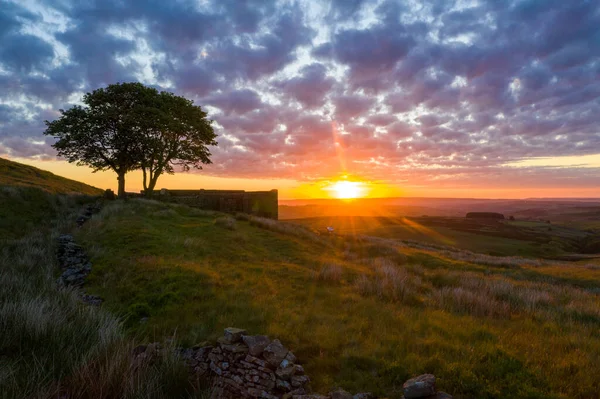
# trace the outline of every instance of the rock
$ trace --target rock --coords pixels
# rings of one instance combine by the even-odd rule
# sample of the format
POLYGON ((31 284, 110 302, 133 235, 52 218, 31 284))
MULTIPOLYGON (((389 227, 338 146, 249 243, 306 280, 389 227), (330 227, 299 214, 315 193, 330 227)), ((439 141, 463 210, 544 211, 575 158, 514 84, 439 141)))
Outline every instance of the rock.
POLYGON ((291 385, 294 387, 298 387, 303 386, 309 382, 310 381, 309 377, 305 375, 299 376, 294 375, 294 376, 291 377, 291 385))
POLYGON ((403 384, 403 389, 404 395, 406 399, 419 398, 427 397, 436 393, 435 386, 435 376, 431 374, 423 374, 411 379, 410 379, 403 384))
POLYGON ((280 367, 276 369, 275 373, 277 377, 283 380, 290 380, 291 378, 295 373, 295 369, 294 367, 290 367, 282 368, 280 367))
POLYGON ((276 382, 276 388, 286 392, 288 392, 292 390, 292 387, 290 383, 286 381, 279 379, 277 379, 276 382))
POLYGON ((299 365, 294 365, 294 374, 297 375, 304 375, 305 373, 303 366, 299 365))
POLYGON ((224 330, 224 335, 225 343, 231 344, 239 342, 242 340, 242 335, 246 335, 246 330, 232 327, 229 327, 224 330))
POLYGON ((82 303, 83 302, 89 305, 95 306, 99 306, 102 304, 103 300, 101 297, 93 295, 89 295, 85 294, 81 296, 82 303))
POLYGON ((221 348, 226 351, 234 353, 247 353, 248 351, 248 347, 242 343, 240 342, 241 343, 229 344, 221 344, 221 348))
POLYGON ((274 339, 270 344, 266 346, 263 352, 263 357, 270 365, 274 367, 278 367, 281 363, 289 351, 284 347, 278 339, 274 339))
POLYGON ((247 335, 243 335, 242 338, 243 342, 247 345, 249 350, 249 354, 253 356, 260 356, 263 352, 266 346, 267 346, 272 342, 268 337, 263 335, 251 336, 247 335))
POLYGON ((297 360, 296 356, 290 351, 289 351, 285 357, 284 360, 287 360, 289 363, 294 364, 297 360))
POLYGON ((294 395, 293 394, 292 399, 329 399, 329 397, 321 395, 315 394, 312 394, 308 395, 294 395))
POLYGON ((348 392, 342 389, 338 389, 338 390, 331 392, 330 392, 329 396, 330 394, 331 399, 353 399, 353 395, 348 392))
POLYGON ((289 367, 293 367, 293 363, 288 360, 289 359, 284 358, 278 367, 284 369, 289 367))
POLYGON ((372 393, 366 392, 364 393, 358 393, 353 396, 353 399, 374 399, 375 397, 372 393))

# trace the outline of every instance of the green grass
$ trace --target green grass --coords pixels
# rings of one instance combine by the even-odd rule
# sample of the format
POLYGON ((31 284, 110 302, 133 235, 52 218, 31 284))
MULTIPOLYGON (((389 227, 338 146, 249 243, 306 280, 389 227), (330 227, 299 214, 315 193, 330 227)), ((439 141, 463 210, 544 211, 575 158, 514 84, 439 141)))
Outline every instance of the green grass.
POLYGON ((442 251, 394 247, 389 242, 316 236, 298 226, 239 216, 233 227, 220 221, 221 214, 142 200, 111 203, 76 234, 90 253, 94 266, 89 279, 89 292, 105 297, 105 308, 124 318, 128 334, 137 339, 156 339, 175 335, 188 346, 218 337, 226 326, 246 327, 251 333, 275 336, 294 351, 313 379, 313 388, 323 393, 338 385, 350 391, 368 391, 399 398, 403 381, 416 374, 431 372, 439 378, 439 388, 454 394, 456 398, 594 398, 600 390, 600 273, 595 267, 510 262, 492 266, 470 255, 461 261, 442 251))
POLYGON ((30 166, 0 158, 0 186, 19 186, 33 187, 51 193, 69 194, 72 193, 92 195, 98 195, 102 193, 102 190, 86 184, 55 175, 53 173, 30 166))
POLYGON ((0 398, 54 398, 59 397, 82 398, 146 398, 191 397, 192 387, 189 383, 186 367, 168 355, 152 364, 144 363, 137 367, 132 367, 132 350, 136 343, 125 336, 121 320, 104 309, 82 305, 75 290, 57 288, 56 281, 59 272, 56 262, 56 240, 59 234, 71 232, 76 215, 84 204, 94 199, 84 195, 57 195, 33 186, 0 187, 0 398))

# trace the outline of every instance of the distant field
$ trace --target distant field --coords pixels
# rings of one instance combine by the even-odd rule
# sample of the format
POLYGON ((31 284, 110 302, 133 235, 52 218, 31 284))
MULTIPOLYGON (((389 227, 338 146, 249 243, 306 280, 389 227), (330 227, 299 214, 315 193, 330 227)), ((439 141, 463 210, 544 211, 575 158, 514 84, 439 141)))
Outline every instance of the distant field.
MULTIPOLYGON (((130 335, 151 341, 173 336, 189 345, 218 337, 225 326, 240 326, 254 333, 278 337, 295 352, 313 379, 313 388, 323 393, 338 385, 352 392, 368 390, 399 399, 402 381, 411 376, 429 371, 439 377, 439 388, 454 394, 454 398, 594 398, 600 390, 600 268, 586 264, 547 264, 515 258, 497 262, 493 257, 395 246, 384 239, 368 241, 315 235, 299 226, 269 221, 235 220, 220 214, 140 200, 110 203, 76 234, 90 253, 94 266, 88 285, 89 292, 105 297, 104 307, 124 317, 130 335)), ((369 228, 367 220, 359 222, 360 227, 369 228)))
POLYGON ((327 226, 333 226, 336 233, 346 235, 366 235, 401 240, 412 240, 439 245, 449 246, 492 255, 503 256, 551 257, 579 251, 578 243, 593 236, 588 232, 568 226, 555 226, 545 222, 533 221, 509 221, 495 222, 467 220, 463 218, 439 217, 415 217, 411 218, 397 217, 321 217, 288 220, 290 222, 300 224, 324 232, 327 226))

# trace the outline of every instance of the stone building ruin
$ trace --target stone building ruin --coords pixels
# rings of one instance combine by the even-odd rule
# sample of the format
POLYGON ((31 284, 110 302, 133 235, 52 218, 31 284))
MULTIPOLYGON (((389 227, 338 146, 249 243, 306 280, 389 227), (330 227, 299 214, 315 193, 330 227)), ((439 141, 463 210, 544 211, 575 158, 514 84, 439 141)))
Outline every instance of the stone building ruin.
POLYGON ((278 190, 262 191, 226 190, 171 190, 162 188, 156 197, 160 200, 170 202, 178 203, 202 209, 231 213, 239 212, 278 220, 278 190))

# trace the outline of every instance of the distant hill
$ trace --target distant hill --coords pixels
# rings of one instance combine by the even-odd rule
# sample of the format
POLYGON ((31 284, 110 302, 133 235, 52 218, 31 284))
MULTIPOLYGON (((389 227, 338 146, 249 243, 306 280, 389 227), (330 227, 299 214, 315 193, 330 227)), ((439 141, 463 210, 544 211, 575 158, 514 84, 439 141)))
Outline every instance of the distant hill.
POLYGON ((36 187, 50 193, 56 193, 65 194, 72 193, 94 195, 102 193, 100 189, 83 183, 68 179, 34 167, 0 158, 0 186, 19 186, 36 187))

